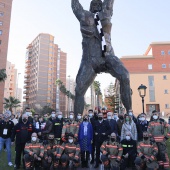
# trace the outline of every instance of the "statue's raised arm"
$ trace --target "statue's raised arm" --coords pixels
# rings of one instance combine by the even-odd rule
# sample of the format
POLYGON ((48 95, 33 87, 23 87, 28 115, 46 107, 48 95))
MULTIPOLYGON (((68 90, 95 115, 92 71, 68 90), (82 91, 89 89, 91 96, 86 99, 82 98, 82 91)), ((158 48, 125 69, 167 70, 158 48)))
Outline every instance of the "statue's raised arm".
POLYGON ((108 10, 113 10, 113 8, 114 0, 104 0, 103 3, 103 8, 106 8, 108 10))
POLYGON ((81 20, 84 15, 84 10, 82 6, 79 1, 80 0, 71 0, 71 5, 73 12, 79 21, 80 20, 81 20))

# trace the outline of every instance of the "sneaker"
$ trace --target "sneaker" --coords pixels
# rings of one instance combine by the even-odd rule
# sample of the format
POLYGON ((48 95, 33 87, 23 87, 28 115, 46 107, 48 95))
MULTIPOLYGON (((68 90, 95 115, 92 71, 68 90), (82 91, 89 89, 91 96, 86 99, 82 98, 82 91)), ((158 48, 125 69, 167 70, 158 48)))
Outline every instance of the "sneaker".
POLYGON ((10 162, 9 161, 8 166, 11 166, 9 167, 13 166, 12 162, 10 162))

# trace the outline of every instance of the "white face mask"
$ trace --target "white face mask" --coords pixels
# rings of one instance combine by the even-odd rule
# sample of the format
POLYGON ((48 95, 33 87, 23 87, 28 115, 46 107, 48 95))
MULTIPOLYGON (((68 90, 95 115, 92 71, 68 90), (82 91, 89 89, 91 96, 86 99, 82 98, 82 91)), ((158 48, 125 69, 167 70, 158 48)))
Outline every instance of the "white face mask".
POLYGON ((131 112, 129 112, 129 116, 132 116, 134 114, 131 112))
POLYGON ((126 136, 126 140, 130 140, 130 136, 126 136))
POLYGON ((72 115, 68 116, 71 118, 69 119, 73 119, 74 116, 72 115))
POLYGON ((61 119, 62 117, 62 115, 58 115, 58 118, 61 119))
POLYGON ((142 121, 140 116, 139 119, 141 121, 142 121))
POLYGON ((53 114, 50 115, 54 118, 55 116, 54 112, 53 114))
POLYGON ((155 115, 154 114, 153 119, 157 120, 155 119, 158 119, 158 117, 159 116, 155 115))
POLYGON ((89 117, 92 117, 94 115, 91 113, 89 113, 89 117))
POLYGON ((68 139, 69 143, 73 143, 73 139, 69 139, 69 141, 68 139))
POLYGON ((81 116, 77 116, 77 119, 81 120, 79 119, 83 118, 81 116))
POLYGON ((115 115, 113 116, 115 120, 116 119, 118 118, 118 115, 115 115))
POLYGON ((28 116, 29 116, 33 113, 29 112, 24 113, 28 116))
POLYGON ((142 116, 141 121, 144 121, 146 119, 143 117, 142 116))
POLYGON ((38 139, 36 137, 32 137, 32 141, 36 142, 35 141, 38 139))
POLYGON ((107 119, 111 120, 109 119, 113 118, 111 116, 107 116, 107 119))

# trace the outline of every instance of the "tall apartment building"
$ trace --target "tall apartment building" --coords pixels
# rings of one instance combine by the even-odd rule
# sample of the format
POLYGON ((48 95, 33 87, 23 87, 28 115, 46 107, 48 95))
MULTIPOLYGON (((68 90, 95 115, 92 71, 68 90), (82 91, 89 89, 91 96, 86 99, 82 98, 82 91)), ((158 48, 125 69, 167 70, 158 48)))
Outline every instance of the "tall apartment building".
POLYGON ((47 34, 41 33, 31 42, 27 48, 25 63, 26 63, 25 68, 25 82, 24 80, 25 85, 24 87, 25 91, 24 92, 25 106, 28 106, 32 108, 41 108, 44 106, 49 106, 57 110, 65 111, 66 100, 65 99, 66 97, 60 92, 58 87, 56 87, 56 80, 59 79, 66 85, 66 66, 67 54, 61 51, 61 49, 57 46, 59 45, 54 44, 54 36, 47 34))
POLYGON ((9 98, 9 96, 16 97, 18 96, 16 96, 17 90, 17 68, 16 70, 15 65, 8 61, 7 62, 6 70, 7 78, 5 81, 5 85, 4 92, 3 96, 6 98, 9 98))
MULTIPOLYGON (((12 0, 0 0, 0 69, 6 69, 7 56, 8 46, 9 33, 10 25, 11 14, 12 4, 12 0)), ((0 85, 0 112, 4 111, 3 110, 3 105, 4 89, 5 83, 1 82, 0 85)))
MULTIPOLYGON (((132 96, 132 108, 134 111, 134 113, 138 114, 142 112, 142 100, 140 97, 137 88, 142 84, 146 86, 147 86, 146 93, 146 97, 145 95, 144 102, 145 111, 146 113, 150 113, 155 109, 165 114, 165 115, 170 114, 170 42, 154 42, 149 45, 149 46, 144 55, 129 56, 125 56, 121 58, 121 60, 130 73, 130 83, 132 91, 133 91, 132 96)), ((116 81, 116 88, 120 84, 116 81)))

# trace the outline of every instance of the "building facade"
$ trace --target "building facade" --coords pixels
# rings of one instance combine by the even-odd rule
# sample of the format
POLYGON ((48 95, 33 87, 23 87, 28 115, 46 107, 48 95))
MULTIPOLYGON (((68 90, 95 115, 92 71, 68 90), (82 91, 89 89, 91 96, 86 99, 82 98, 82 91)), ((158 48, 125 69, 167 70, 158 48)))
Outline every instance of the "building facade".
POLYGON ((17 88, 17 68, 16 70, 15 65, 8 61, 7 62, 6 69, 7 79, 5 81, 4 95, 2 95, 6 98, 9 98, 11 96, 16 98, 17 88))
MULTIPOLYGON (((146 86, 147 86, 146 93, 146 95, 144 99, 144 104, 145 112, 149 114, 155 109, 159 111, 164 115, 166 115, 170 114, 170 42, 155 42, 150 44, 147 50, 144 55, 130 56, 125 56, 121 58, 121 60, 130 73, 130 83, 132 91, 132 108, 135 114, 138 114, 142 112, 142 101, 141 96, 140 98, 137 88, 142 84, 146 86)), ((118 87, 119 84, 117 80, 116 86, 118 87)))
POLYGON ((31 42, 27 48, 25 63, 25 79, 24 94, 25 94, 24 98, 25 100, 24 105, 33 108, 37 108, 41 109, 45 106, 49 106, 56 110, 66 111, 65 110, 65 105, 66 100, 65 99, 65 95, 62 99, 62 95, 63 96, 56 85, 56 80, 59 79, 65 84, 66 84, 66 64, 67 54, 63 52, 62 52, 60 48, 58 48, 58 45, 54 44, 54 36, 47 34, 41 33, 31 42))
MULTIPOLYGON (((7 56, 8 46, 9 34, 10 24, 11 14, 12 4, 12 0, 0 0, 0 69, 6 69, 7 56)), ((0 112, 4 111, 3 110, 3 104, 4 90, 5 84, 6 83, 2 82, 0 84, 0 112)))

